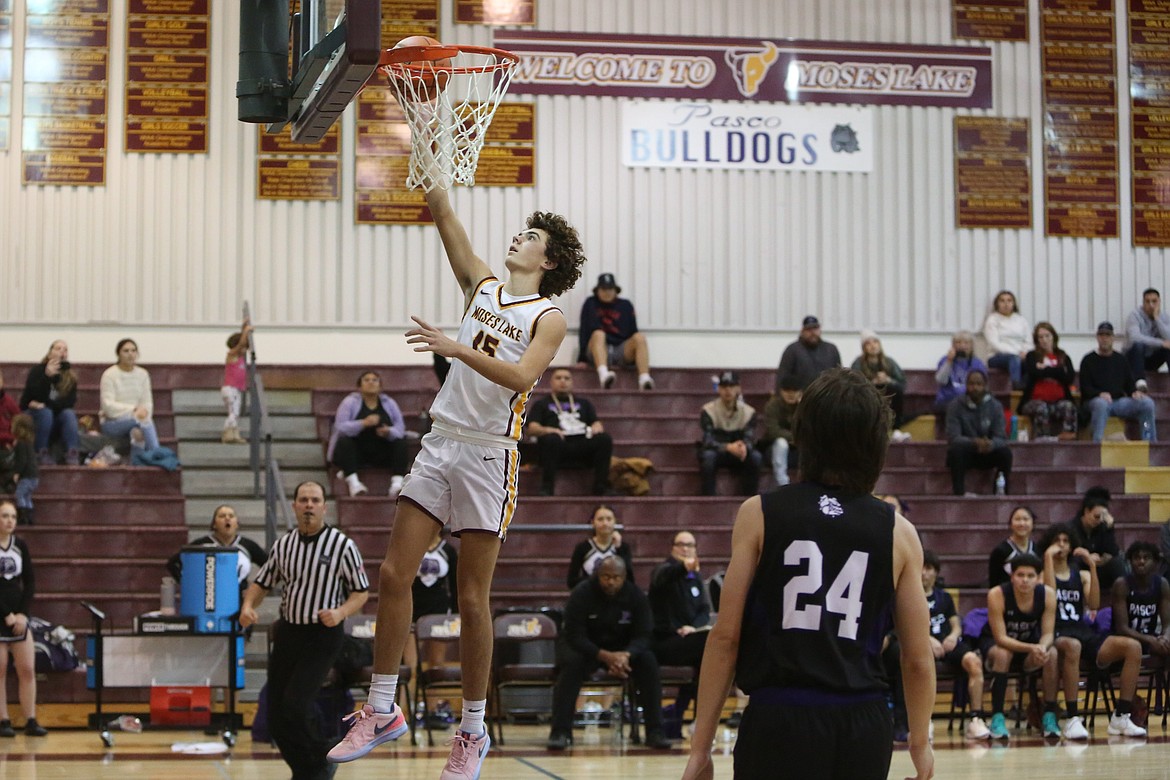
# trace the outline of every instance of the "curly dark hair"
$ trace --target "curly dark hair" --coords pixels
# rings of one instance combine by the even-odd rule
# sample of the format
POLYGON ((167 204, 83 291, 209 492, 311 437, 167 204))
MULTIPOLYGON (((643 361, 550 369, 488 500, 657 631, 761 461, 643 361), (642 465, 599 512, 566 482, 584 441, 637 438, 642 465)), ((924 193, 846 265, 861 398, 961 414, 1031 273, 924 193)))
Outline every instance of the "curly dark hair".
POLYGON ((549 297, 562 294, 573 288, 582 274, 581 267, 586 260, 577 231, 561 216, 553 213, 536 211, 527 218, 527 228, 544 230, 548 237, 546 245, 546 257, 556 263, 556 267, 545 271, 538 291, 542 296, 549 297))

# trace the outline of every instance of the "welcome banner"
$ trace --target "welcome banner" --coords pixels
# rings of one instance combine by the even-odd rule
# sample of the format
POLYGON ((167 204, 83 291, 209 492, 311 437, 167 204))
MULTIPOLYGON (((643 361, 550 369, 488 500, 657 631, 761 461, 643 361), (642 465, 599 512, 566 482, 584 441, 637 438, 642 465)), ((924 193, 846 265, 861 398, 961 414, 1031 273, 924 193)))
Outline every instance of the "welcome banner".
POLYGON ((720 168, 724 169, 870 172, 874 167, 873 108, 860 107, 835 107, 695 102, 630 103, 622 107, 623 163, 630 167, 720 168))
POLYGON ((986 47, 811 41, 778 39, 627 35, 495 30, 493 45, 516 53, 521 59, 510 88, 512 94, 594 95, 761 102, 890 104, 984 108, 992 108, 991 50, 986 47))

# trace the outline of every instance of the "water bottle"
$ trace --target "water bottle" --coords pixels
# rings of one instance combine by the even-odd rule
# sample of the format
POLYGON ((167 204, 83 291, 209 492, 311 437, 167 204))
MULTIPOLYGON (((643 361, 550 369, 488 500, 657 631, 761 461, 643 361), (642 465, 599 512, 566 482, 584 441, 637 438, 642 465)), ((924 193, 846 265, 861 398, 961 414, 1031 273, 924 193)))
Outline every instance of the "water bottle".
POLYGON ((1006 479, 1003 472, 998 472, 995 481, 995 494, 999 496, 1005 495, 1006 489, 1006 479))
POLYGON ((160 614, 165 615, 172 615, 176 614, 176 583, 173 577, 165 576, 162 579, 160 589, 160 614))
POLYGON ((615 697, 610 709, 611 746, 620 746, 622 739, 622 703, 620 697, 615 697))

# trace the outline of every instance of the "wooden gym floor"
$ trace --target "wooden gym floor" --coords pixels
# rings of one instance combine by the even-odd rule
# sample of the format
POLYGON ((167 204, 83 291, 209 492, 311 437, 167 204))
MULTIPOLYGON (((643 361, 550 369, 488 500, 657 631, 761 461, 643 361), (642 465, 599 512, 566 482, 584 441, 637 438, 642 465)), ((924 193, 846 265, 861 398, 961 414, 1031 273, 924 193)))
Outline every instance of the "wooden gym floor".
MULTIPOLYGON (((107 750, 93 731, 54 730, 45 738, 0 739, 0 778, 7 780, 37 780, 62 777, 107 780, 154 778, 173 780, 282 780, 290 775, 279 754, 267 745, 253 745, 249 734, 244 732, 233 750, 217 755, 190 755, 173 751, 175 743, 201 743, 218 748, 223 743, 199 731, 146 731, 140 734, 114 733, 115 745, 107 750)), ((1036 737, 1019 733, 1007 745, 971 745, 946 734, 945 722, 936 723, 936 777, 952 780, 1067 780, 1074 778, 1133 780, 1170 780, 1170 736, 1157 719, 1148 741, 1105 737, 1105 724, 1098 718, 1095 738, 1087 744, 1046 743, 1036 737)), ((641 747, 613 745, 608 730, 575 730, 575 748, 561 755, 543 750, 547 727, 513 726, 506 730, 507 746, 493 747, 483 770, 483 780, 634 778, 652 780, 679 778, 687 760, 685 742, 672 751, 651 751, 641 747)), ((434 780, 441 770, 448 751, 437 733, 435 748, 412 748, 406 738, 361 760, 338 768, 337 780, 434 780)), ((716 778, 731 778, 731 740, 717 743, 716 778)), ((895 750, 890 778, 906 778, 912 768, 905 749, 895 750)), ((721 735, 733 739, 732 731, 721 735)))

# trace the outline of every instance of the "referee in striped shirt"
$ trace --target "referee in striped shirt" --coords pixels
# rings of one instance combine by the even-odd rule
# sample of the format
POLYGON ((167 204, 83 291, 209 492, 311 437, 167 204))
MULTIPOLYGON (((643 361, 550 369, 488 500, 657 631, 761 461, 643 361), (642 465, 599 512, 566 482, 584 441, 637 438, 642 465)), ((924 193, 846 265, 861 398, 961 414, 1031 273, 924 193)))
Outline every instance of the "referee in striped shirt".
POLYGON ((273 644, 268 666, 268 710, 271 733, 292 773, 293 780, 326 780, 332 776, 335 765, 327 764, 326 755, 334 741, 323 739, 315 714, 315 700, 342 647, 345 619, 359 611, 368 599, 369 584, 357 546, 342 532, 325 524, 326 504, 323 486, 310 480, 297 486, 292 503, 298 526, 275 542, 268 559, 244 595, 239 621, 244 628, 257 622, 256 607, 276 584, 283 584, 279 619, 273 626, 273 644))

